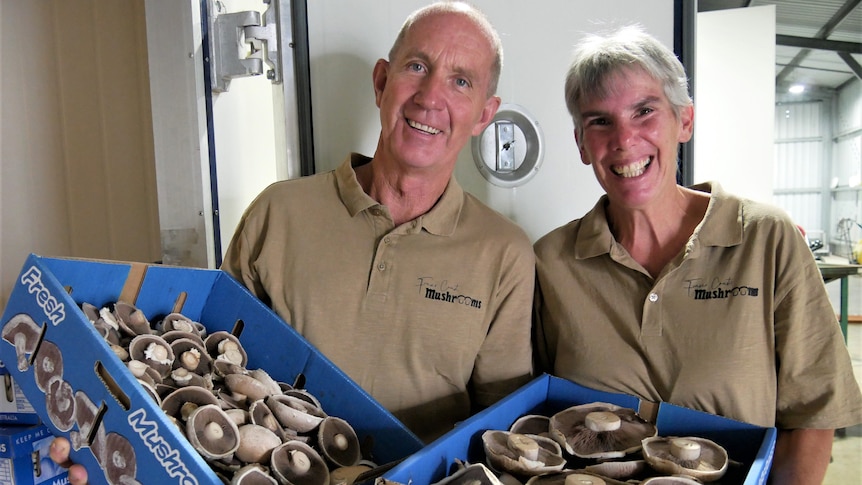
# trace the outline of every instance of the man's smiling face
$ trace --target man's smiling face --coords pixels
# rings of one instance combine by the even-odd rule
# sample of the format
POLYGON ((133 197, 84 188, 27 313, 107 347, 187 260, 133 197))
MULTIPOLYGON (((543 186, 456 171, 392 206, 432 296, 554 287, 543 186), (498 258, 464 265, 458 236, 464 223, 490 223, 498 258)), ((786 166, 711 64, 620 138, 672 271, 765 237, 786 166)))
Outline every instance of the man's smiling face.
POLYGON ((445 168, 451 171, 462 148, 492 120, 500 102, 498 97, 488 95, 494 51, 475 23, 466 16, 454 13, 432 14, 417 21, 411 28, 394 58, 389 61, 379 60, 374 69, 374 83, 377 105, 380 109, 382 150, 377 154, 402 165, 417 168, 445 168))

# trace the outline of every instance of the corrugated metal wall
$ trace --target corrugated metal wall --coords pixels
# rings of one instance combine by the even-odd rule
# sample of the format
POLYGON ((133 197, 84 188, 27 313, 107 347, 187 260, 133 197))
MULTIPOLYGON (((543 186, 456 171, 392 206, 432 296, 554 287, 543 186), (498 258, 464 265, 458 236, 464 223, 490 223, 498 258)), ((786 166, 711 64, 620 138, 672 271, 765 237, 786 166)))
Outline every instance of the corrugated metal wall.
POLYGON ((823 205, 824 193, 824 172, 827 168, 825 142, 827 138, 824 133, 822 120, 824 107, 822 102, 777 104, 775 112, 775 151, 773 185, 775 203, 789 212, 796 222, 807 231, 815 232, 819 231, 828 232, 828 220, 824 219, 823 205))
POLYGON ((834 131, 832 143, 832 178, 837 181, 837 186, 832 192, 832 201, 830 218, 836 233, 833 238, 837 254, 849 255, 853 244, 862 238, 862 228, 857 224, 862 223, 862 83, 857 79, 840 91, 834 101, 834 131))
POLYGON ((839 91, 832 99, 793 103, 777 103, 775 111, 774 195, 776 204, 788 211, 798 224, 810 232, 821 232, 833 254, 851 257, 850 247, 862 237, 862 194, 862 91, 859 80, 855 80, 839 91))

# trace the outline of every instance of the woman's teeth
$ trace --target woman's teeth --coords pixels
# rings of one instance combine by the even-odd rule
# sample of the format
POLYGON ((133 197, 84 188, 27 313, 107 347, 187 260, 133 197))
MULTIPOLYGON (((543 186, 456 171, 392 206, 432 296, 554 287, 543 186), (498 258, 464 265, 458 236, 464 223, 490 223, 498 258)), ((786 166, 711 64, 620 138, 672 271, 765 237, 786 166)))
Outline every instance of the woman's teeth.
POLYGON ((614 173, 625 178, 631 178, 636 177, 644 173, 646 167, 648 166, 652 159, 652 157, 648 157, 650 158, 645 159, 640 162, 624 166, 617 166, 613 167, 614 173))
POLYGON ((438 129, 416 122, 412 120, 408 120, 408 123, 411 127, 433 135, 441 132, 438 129))

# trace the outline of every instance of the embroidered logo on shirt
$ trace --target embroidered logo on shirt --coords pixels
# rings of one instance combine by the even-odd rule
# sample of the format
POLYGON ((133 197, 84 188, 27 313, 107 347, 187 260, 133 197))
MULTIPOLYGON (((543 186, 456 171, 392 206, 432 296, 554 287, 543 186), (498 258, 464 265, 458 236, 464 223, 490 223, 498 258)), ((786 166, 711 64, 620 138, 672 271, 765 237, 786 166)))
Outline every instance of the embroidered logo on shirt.
POLYGON ((418 285, 420 292, 424 293, 424 298, 449 303, 467 306, 478 309, 482 308, 482 301, 473 297, 459 293, 458 285, 450 286, 448 280, 443 280, 439 283, 435 282, 434 277, 418 277, 418 285))
POLYGON ((727 299, 733 297, 742 296, 759 297, 759 288, 741 285, 735 286, 730 278, 723 280, 715 278, 709 282, 705 279, 693 279, 687 281, 688 287, 688 294, 695 300, 727 299))

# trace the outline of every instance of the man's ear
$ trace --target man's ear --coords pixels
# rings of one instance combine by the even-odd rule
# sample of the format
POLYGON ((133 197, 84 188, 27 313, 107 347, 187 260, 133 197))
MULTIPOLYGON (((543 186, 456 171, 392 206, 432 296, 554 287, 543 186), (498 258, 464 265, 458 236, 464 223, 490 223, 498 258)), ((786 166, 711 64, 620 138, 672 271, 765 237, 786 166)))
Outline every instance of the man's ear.
POLYGON ((387 60, 380 58, 376 63, 373 69, 372 78, 373 86, 375 94, 375 101, 378 108, 380 107, 381 99, 388 77, 389 62, 387 60))
POLYGON ((680 121, 681 125, 679 139, 680 143, 688 142, 692 137, 693 133, 694 111, 694 107, 691 105, 683 107, 680 111, 680 121))
POLYGON ((495 95, 487 99, 483 108, 480 118, 474 126, 472 132, 472 136, 478 136, 492 121, 501 104, 501 98, 495 95))

